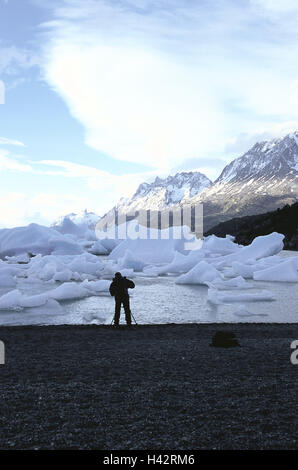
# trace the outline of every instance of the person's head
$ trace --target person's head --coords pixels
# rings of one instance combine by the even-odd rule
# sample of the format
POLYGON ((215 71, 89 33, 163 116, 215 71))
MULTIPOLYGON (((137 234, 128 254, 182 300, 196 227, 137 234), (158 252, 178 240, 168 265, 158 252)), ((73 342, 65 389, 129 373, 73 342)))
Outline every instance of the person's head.
POLYGON ((115 275, 115 279, 119 279, 123 277, 122 276, 120 272, 116 272, 115 275))

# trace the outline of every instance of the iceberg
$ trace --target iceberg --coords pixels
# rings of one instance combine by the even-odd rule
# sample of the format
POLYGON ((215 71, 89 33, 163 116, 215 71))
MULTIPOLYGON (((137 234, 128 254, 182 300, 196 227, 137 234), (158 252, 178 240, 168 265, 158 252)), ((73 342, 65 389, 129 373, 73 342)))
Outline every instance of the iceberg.
POLYGON ((291 259, 284 261, 277 265, 273 266, 254 272, 253 279, 259 281, 265 281, 288 282, 298 282, 298 256, 291 259))
POLYGON ((188 272, 178 277, 176 281, 177 284, 208 284, 206 283, 218 280, 222 280, 222 275, 218 272, 216 268, 204 261, 201 261, 188 272))
POLYGON ((79 244, 52 228, 47 227, 32 223, 25 227, 19 227, 8 229, 0 229, 0 258, 4 258, 6 256, 16 256, 28 253, 48 255, 46 254, 67 254, 74 255, 82 253, 83 250, 79 244))
POLYGON ((241 302, 241 303, 245 302, 266 301, 271 301, 275 300, 275 296, 272 292, 264 290, 259 293, 247 293, 233 294, 221 293, 214 289, 208 289, 208 301, 214 304, 224 304, 228 303, 241 302))

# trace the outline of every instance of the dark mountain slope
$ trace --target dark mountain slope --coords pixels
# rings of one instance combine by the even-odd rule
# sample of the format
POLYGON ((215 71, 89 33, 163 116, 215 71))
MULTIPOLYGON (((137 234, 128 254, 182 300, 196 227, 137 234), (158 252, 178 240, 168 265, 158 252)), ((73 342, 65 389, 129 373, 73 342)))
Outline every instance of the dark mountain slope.
POLYGON ((216 236, 223 237, 227 234, 235 236, 235 241, 240 244, 245 245, 250 244, 255 237, 268 234, 275 231, 285 235, 284 245, 287 250, 298 250, 298 202, 290 206, 288 204, 281 209, 263 214, 234 218, 225 222, 222 222, 206 232, 205 235, 215 234, 216 236))

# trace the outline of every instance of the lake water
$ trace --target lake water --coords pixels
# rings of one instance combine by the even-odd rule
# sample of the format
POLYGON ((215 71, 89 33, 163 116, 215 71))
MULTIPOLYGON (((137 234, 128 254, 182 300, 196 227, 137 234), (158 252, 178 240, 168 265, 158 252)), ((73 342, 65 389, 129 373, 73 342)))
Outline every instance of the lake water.
MULTIPOLYGON (((228 292, 234 294, 259 292, 263 290, 268 290, 274 293, 276 300, 272 301, 260 301, 241 303, 242 309, 239 314, 239 302, 221 305, 215 305, 207 301, 208 287, 200 285, 175 285, 175 276, 165 276, 154 278, 136 276, 134 280, 136 287, 131 293, 131 309, 137 322, 141 324, 184 323, 233 322, 269 322, 296 323, 298 319, 298 285, 294 283, 265 282, 249 280, 253 288, 248 290, 235 289, 228 292)), ((61 312, 43 307, 25 309, 19 312, 13 311, 0 311, 0 324, 5 325, 30 324, 107 324, 112 321, 114 308, 114 300, 109 294, 105 293, 100 295, 73 301, 61 301, 61 312)), ((53 285, 29 282, 24 279, 20 279, 17 288, 27 294, 36 294, 53 288, 53 285)), ((282 251, 281 257, 297 256, 298 252, 292 252, 282 251)), ((6 293, 9 289, 1 289, 0 294, 6 293)), ((124 322, 125 316, 121 314, 121 321, 124 322)))

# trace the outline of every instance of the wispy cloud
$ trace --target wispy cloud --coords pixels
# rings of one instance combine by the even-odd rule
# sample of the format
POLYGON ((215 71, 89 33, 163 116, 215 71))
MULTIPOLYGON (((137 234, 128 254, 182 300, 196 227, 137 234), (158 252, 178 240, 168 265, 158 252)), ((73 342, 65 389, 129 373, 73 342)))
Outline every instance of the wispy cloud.
POLYGON ((64 215, 73 211, 75 207, 78 211, 90 206, 90 203, 85 195, 76 195, 65 192, 62 199, 59 194, 52 192, 38 193, 34 196, 29 195, 25 192, 15 191, 7 193, 5 196, 0 196, 0 228, 7 227, 12 227, 20 225, 26 225, 33 222, 42 224, 49 225, 56 219, 58 215, 64 215))
POLYGON ((7 145, 18 146, 25 147, 25 144, 23 142, 16 140, 3 137, 0 137, 0 145, 7 145))
POLYGON ((86 165, 78 164, 70 161, 52 160, 30 161, 34 166, 34 173, 56 176, 63 176, 67 178, 78 178, 84 180, 89 187, 98 191, 98 196, 111 201, 115 202, 122 197, 131 197, 135 191, 138 184, 153 177, 156 173, 152 172, 117 175, 86 165), (46 167, 54 167, 54 170, 50 170, 46 167))
POLYGON ((24 172, 28 173, 33 171, 32 167, 29 164, 25 163, 21 163, 16 159, 12 157, 11 157, 9 152, 3 149, 0 149, 0 172, 2 172, 8 170, 24 172))
POLYGON ((225 152, 232 158, 243 154, 249 149, 257 142, 267 141, 273 139, 282 137, 298 129, 298 121, 294 121, 284 122, 280 124, 274 124, 267 126, 260 126, 257 132, 245 132, 241 133, 236 137, 231 139, 227 143, 225 148, 225 152))
POLYGON ((36 53, 29 49, 19 48, 13 45, 6 46, 0 43, 0 73, 8 75, 16 75, 22 70, 30 69, 32 67, 40 64, 39 58, 36 53))

